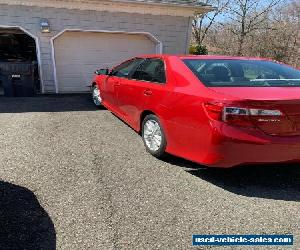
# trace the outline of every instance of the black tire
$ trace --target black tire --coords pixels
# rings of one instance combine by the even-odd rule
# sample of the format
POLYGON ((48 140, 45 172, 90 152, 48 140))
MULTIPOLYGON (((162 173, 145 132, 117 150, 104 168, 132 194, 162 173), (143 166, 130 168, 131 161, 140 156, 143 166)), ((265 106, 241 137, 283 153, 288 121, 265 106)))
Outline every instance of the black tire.
POLYGON ((147 115, 143 121, 142 126, 142 135, 143 141, 147 151, 149 153, 157 158, 163 158, 165 155, 165 151, 167 146, 167 142, 164 130, 158 117, 154 115, 147 115), (160 146, 158 150, 154 150, 149 147, 146 141, 145 136, 145 126, 148 121, 155 121, 158 125, 160 129, 161 135, 161 142, 160 146))

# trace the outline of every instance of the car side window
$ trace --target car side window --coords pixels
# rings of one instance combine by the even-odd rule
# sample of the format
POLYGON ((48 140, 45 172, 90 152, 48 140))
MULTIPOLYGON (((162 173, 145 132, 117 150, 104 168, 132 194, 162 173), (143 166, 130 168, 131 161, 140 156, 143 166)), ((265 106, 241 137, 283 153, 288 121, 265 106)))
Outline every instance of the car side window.
POLYGON ((131 78, 137 80, 150 82, 159 83, 166 83, 166 76, 165 65, 163 61, 163 60, 154 58, 156 59, 147 59, 142 63, 141 63, 133 74, 131 78))
POLYGON ((118 66, 112 71, 111 75, 118 77, 124 78, 128 78, 130 74, 143 60, 144 59, 137 58, 132 60, 131 60, 124 63, 118 66))

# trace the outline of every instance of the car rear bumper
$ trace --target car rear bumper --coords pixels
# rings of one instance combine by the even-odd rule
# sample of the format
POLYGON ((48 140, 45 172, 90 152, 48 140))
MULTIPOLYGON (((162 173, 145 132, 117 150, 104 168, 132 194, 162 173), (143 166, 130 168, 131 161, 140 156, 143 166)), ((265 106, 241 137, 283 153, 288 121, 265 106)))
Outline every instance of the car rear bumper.
POLYGON ((300 136, 286 137, 270 136, 256 129, 251 130, 247 129, 236 128, 222 124, 222 125, 217 128, 218 133, 214 133, 212 146, 211 147, 205 164, 209 166, 220 167, 226 168, 240 165, 255 164, 280 163, 293 162, 300 162, 300 136))

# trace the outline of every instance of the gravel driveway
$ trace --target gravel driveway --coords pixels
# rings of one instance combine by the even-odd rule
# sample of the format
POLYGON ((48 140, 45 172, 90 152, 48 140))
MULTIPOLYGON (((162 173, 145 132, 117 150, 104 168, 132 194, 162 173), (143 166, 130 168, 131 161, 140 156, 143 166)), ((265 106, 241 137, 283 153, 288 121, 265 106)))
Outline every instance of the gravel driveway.
POLYGON ((220 170, 204 169, 197 165, 174 157, 169 157, 164 161, 157 160, 145 152, 141 138, 131 129, 108 111, 95 109, 85 94, 74 96, 48 96, 14 99, 0 98, 0 249, 120 249, 191 249, 191 234, 281 234, 290 233, 296 236, 294 249, 300 249, 300 165, 288 166, 266 166, 248 167, 230 170, 220 170))

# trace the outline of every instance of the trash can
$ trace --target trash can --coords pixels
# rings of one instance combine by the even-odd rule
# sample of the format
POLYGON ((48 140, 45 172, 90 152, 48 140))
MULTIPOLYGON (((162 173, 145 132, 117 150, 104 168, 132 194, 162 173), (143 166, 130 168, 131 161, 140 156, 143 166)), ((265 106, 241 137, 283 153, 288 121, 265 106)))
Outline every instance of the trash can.
POLYGON ((10 80, 8 79, 8 75, 4 74, 2 68, 0 68, 0 81, 1 81, 4 92, 4 96, 9 97, 13 97, 14 95, 13 90, 11 86, 13 85, 10 84, 10 80))
POLYGON ((4 91, 4 96, 9 97, 30 97, 35 95, 35 64, 31 62, 2 62, 0 65, 0 80, 2 84, 4 91))

